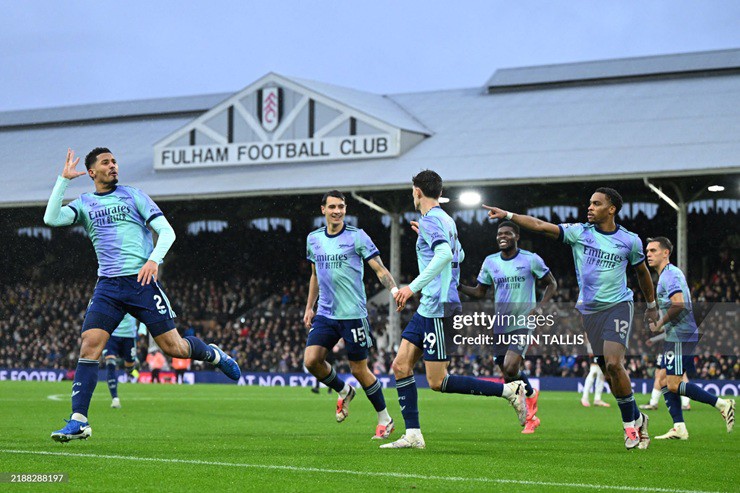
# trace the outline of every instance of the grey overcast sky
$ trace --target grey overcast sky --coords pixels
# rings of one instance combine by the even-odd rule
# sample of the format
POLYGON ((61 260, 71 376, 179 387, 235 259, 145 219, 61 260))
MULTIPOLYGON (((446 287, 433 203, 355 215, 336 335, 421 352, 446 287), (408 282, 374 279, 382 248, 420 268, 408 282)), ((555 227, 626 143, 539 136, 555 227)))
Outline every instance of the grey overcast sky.
POLYGON ((237 91, 270 71, 383 94, 480 86, 498 68, 721 49, 740 48, 740 1, 640 0, 459 1, 417 0, 330 1, 245 1, 132 0, 127 2, 36 0, 30 1, 0 0, 0 111, 101 102, 237 91))

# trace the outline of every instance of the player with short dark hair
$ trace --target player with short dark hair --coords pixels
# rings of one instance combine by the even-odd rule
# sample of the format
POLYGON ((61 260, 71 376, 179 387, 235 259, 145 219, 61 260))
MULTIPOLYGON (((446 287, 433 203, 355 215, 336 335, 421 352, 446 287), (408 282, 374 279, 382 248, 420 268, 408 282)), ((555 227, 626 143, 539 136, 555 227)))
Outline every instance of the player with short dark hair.
POLYGON ((119 325, 112 333, 103 351, 103 356, 107 371, 107 383, 112 399, 111 408, 121 408, 120 400, 118 396, 117 360, 120 358, 124 361, 124 369, 129 376, 138 378, 136 346, 137 331, 135 318, 127 313, 119 325))
POLYGON ((459 282, 460 265, 464 257, 454 220, 439 207, 439 199, 442 192, 442 179, 435 171, 425 170, 414 176, 412 193, 415 209, 421 213, 421 219, 412 225, 418 235, 416 246, 417 259, 420 273, 411 283, 396 292, 395 297, 398 308, 402 309, 410 297, 421 291, 421 300, 418 310, 402 333, 402 341, 392 365, 399 400, 407 431, 399 440, 381 446, 381 448, 425 448, 425 442, 420 429, 417 391, 413 369, 420 358, 424 357, 427 379, 432 390, 440 392, 504 397, 509 400, 517 413, 521 426, 525 425, 527 411, 524 395, 524 383, 520 380, 504 384, 448 373, 449 359, 447 352, 446 338, 451 336, 450 324, 454 315, 459 314, 461 309, 457 286, 459 282))
POLYGON ((538 408, 538 393, 531 385, 523 370, 524 358, 529 344, 520 343, 533 333, 532 329, 518 322, 524 316, 541 314, 541 308, 537 307, 535 286, 537 280, 543 280, 545 287, 541 304, 547 304, 557 291, 557 282, 547 266, 539 255, 519 248, 519 228, 514 222, 504 221, 498 225, 496 240, 500 251, 487 257, 484 261, 477 279, 478 283, 475 287, 459 285, 457 290, 473 298, 484 299, 490 287, 494 286, 494 300, 497 314, 515 316, 517 322, 494 326, 494 335, 510 334, 521 338, 506 345, 495 344, 495 361, 503 373, 506 382, 520 380, 524 382, 526 391, 527 417, 523 433, 531 435, 540 424, 540 420, 536 415, 538 408))
POLYGON ((355 396, 355 390, 338 376, 335 369, 327 361, 327 356, 340 339, 344 339, 352 374, 362 386, 367 396, 378 414, 378 422, 373 439, 385 439, 393 432, 395 425, 387 410, 380 382, 368 368, 368 352, 373 343, 366 305, 366 295, 363 280, 365 261, 371 267, 382 284, 393 293, 397 290, 393 277, 383 264, 378 249, 367 234, 361 229, 345 224, 346 205, 344 195, 335 189, 323 195, 321 209, 326 225, 310 233, 307 238, 307 258, 311 263, 312 274, 310 278, 307 302, 303 322, 309 330, 304 356, 304 365, 317 379, 339 394, 335 417, 338 422, 343 422, 349 414, 349 404, 355 396), (313 311, 318 299, 318 311, 313 311))
POLYGON ((90 437, 92 431, 87 418, 90 401, 98 379, 99 358, 112 333, 127 313, 146 324, 159 347, 170 356, 196 359, 214 364, 233 380, 239 380, 240 371, 236 362, 214 344, 208 345, 194 336, 180 337, 174 323, 175 314, 166 295, 157 282, 158 268, 175 239, 174 231, 155 202, 143 192, 133 187, 118 185, 118 162, 108 148, 95 148, 85 157, 86 172, 76 170, 79 160, 69 148, 61 176, 58 177, 45 211, 44 222, 50 226, 66 226, 79 223, 87 230, 98 259, 98 281, 86 312, 81 335, 81 345, 72 394, 72 416, 65 427, 52 433, 51 439, 62 442, 90 437), (93 180, 96 192, 84 194, 66 206, 62 206, 64 193, 70 181, 86 174, 93 180), (149 226, 159 235, 155 248, 149 226))
POLYGON ((666 371, 661 386, 661 390, 674 425, 666 434, 656 437, 656 439, 689 439, 683 416, 680 396, 687 396, 693 400, 714 406, 721 414, 726 424, 727 433, 732 431, 734 424, 735 401, 721 398, 709 393, 695 384, 683 381, 683 377, 686 372, 693 369, 694 364, 693 360, 699 337, 698 327, 694 318, 690 292, 683 272, 670 263, 670 256, 673 249, 672 243, 663 236, 648 239, 646 251, 648 264, 660 275, 657 285, 657 299, 662 315, 656 323, 650 323, 649 328, 653 333, 665 331, 665 338, 662 365, 666 371))
POLYGON ((658 319, 651 276, 645 264, 642 243, 637 235, 616 224, 615 219, 622 205, 622 198, 614 189, 603 187, 597 189, 591 196, 587 214, 587 222, 582 224, 553 224, 531 216, 515 214, 497 207, 482 206, 488 210, 490 219, 507 219, 526 229, 544 234, 550 238, 560 240, 572 248, 580 291, 576 307, 582 313, 585 331, 619 405, 622 417, 626 449, 647 448, 650 440, 648 432, 648 417, 639 411, 635 402, 629 377, 623 365, 633 319, 633 293, 627 286, 626 268, 629 264, 635 268, 641 290, 648 303, 646 317, 652 320, 658 319))

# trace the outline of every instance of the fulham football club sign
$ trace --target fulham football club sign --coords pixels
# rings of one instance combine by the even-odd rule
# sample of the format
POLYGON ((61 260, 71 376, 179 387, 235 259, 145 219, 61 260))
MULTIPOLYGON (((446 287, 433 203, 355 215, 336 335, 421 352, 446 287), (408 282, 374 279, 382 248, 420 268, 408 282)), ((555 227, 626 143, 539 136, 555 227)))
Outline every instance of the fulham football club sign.
POLYGON ((259 165, 277 163, 294 163, 378 159, 399 156, 402 149, 409 149, 429 135, 421 125, 413 121, 403 109, 385 97, 368 93, 361 93, 310 81, 298 81, 275 74, 269 74, 228 98, 155 144, 154 149, 154 168, 158 170, 224 166, 259 165), (399 127, 396 122, 402 123, 405 127, 399 127))

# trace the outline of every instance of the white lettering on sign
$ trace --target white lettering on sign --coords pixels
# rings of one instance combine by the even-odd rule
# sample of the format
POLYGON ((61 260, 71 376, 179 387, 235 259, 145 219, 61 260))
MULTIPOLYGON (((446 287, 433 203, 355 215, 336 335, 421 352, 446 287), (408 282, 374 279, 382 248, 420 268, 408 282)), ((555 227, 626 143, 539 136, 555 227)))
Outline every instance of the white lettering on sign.
POLYGON ((315 139, 269 142, 239 143, 223 145, 192 146, 184 147, 159 147, 155 149, 155 169, 178 169, 203 167, 259 164, 343 160, 378 158, 397 156, 400 151, 398 139, 389 135, 372 135, 368 136, 335 137, 315 139))

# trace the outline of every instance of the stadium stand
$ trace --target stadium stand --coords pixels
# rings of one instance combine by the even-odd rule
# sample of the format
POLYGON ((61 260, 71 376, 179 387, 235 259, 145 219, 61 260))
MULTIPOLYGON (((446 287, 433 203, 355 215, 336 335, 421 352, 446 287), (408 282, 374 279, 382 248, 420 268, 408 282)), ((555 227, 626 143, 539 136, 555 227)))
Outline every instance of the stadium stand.
MULTIPOLYGON (((309 270, 302 258, 304 236, 286 232, 283 228, 268 231, 228 228, 220 233, 182 234, 163 269, 163 281, 178 316, 178 326, 183 333, 191 333, 233 349, 233 355, 246 371, 303 372, 302 356, 306 333, 302 320, 309 270), (270 262, 269 273, 257 259, 265 251, 273 252, 282 262, 270 262), (220 255, 202 258, 203 251, 220 251, 220 255)), ((49 241, 42 236, 14 235, 9 246, 14 255, 2 257, 2 298, 0 302, 0 367, 74 369, 77 359, 79 329, 95 279, 95 264, 88 240, 74 231, 53 232, 64 241, 49 241)), ((736 265, 736 238, 729 236, 736 214, 690 214, 691 221, 702 222, 726 239, 716 245, 690 244, 692 251, 710 255, 694 255, 689 279, 695 303, 736 303, 740 309, 740 285, 736 265)), ((529 235, 523 238, 522 246, 541 254, 558 278, 559 290, 554 302, 573 304, 578 293, 569 250, 529 235)), ((462 273, 466 282, 473 282, 483 258, 496 250, 491 241, 495 225, 462 222, 460 232, 467 254, 462 273)), ((527 357, 526 369, 533 376, 583 376, 588 370, 588 360, 579 354, 547 354, 527 357)), ((369 304, 369 314, 377 341, 370 358, 375 373, 387 373, 393 356, 386 331, 387 308, 369 304)), ((696 356, 696 378, 739 379, 740 367, 737 357, 707 352, 696 356)), ((631 377, 652 378, 655 368, 651 350, 644 344, 648 336, 637 316, 634 330, 641 334, 627 364, 631 377)), ((481 376, 500 376, 489 356, 454 355, 450 371, 481 376)), ((738 310, 708 320, 713 339, 734 340, 738 323, 738 310)), ((670 234, 670 227, 639 216, 622 222, 629 229, 639 232, 644 239, 653 232, 670 234)), ((387 235, 379 222, 366 227, 381 248, 387 235)), ((368 298, 382 289, 374 275, 365 275, 368 298)), ((148 339, 141 337, 138 346, 140 361, 145 360, 148 339)), ((412 251, 412 235, 404 235, 404 251, 412 251)), ((345 363, 338 363, 338 371, 349 371, 345 363)), ((413 260, 409 254, 404 258, 404 268, 413 260)), ((732 355, 740 354, 736 340, 732 355)), ((413 264, 403 270, 412 273, 413 264)), ((341 342, 335 351, 342 352, 341 342)), ((196 363, 193 370, 203 368, 196 363)))

